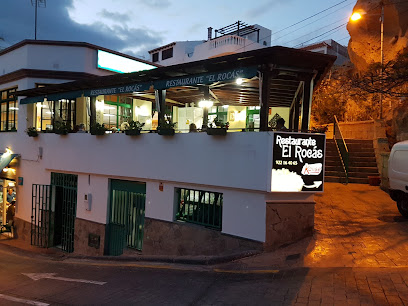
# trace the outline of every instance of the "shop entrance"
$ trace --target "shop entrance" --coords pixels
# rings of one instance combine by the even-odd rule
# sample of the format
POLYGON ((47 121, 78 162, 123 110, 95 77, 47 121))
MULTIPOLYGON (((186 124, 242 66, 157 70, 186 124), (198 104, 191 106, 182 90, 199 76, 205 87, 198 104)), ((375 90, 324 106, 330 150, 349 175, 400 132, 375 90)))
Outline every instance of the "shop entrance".
POLYGON ((64 251, 69 253, 74 251, 74 227, 76 215, 77 199, 77 175, 58 173, 51 173, 51 185, 39 185, 33 184, 32 201, 31 244, 42 247, 47 247, 54 246, 59 247, 64 251))
POLYGON ((11 204, 16 201, 16 197, 15 184, 14 180, 4 179, 0 179, 0 232, 4 231, 5 229, 4 225, 5 225, 12 220, 11 216, 7 217, 8 213, 6 212, 8 211, 11 204))
POLYGON ((125 247, 133 248, 141 251, 143 244, 144 223, 146 191, 146 183, 116 180, 111 180, 110 189, 109 221, 107 227, 105 249, 105 255, 112 255, 117 256, 122 254, 125 247))

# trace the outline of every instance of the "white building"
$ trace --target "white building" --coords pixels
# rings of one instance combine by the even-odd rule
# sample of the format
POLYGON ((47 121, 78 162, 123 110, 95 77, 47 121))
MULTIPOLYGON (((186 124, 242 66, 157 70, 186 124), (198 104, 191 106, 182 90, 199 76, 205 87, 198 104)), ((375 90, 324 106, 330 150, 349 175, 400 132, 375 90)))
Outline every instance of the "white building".
POLYGON ((315 52, 337 56, 337 58, 335 62, 335 65, 341 65, 345 63, 346 62, 350 61, 347 47, 342 45, 331 39, 327 40, 302 47, 299 49, 315 52))
MULTIPOLYGON (((3 213, 6 208, 6 187, 12 186, 16 192, 15 232, 18 238, 30 244, 45 247, 60 246, 64 251, 90 255, 118 255, 136 249, 145 254, 189 255, 206 255, 257 249, 273 249, 283 244, 292 242, 312 234, 314 207, 313 194, 322 190, 323 172, 324 136, 298 132, 308 129, 313 89, 317 87, 336 58, 331 56, 280 47, 265 48, 191 63, 136 72, 88 78, 66 83, 59 82, 73 80, 72 74, 109 74, 96 67, 96 49, 79 44, 77 49, 67 44, 53 53, 40 52, 33 41, 11 47, 0 54, 0 64, 5 73, 0 79, 2 95, 2 130, 0 140, 1 159, 3 191, 2 201, 3 213), (212 99, 215 109, 202 108, 203 133, 178 133, 173 136, 163 136, 165 117, 196 121, 198 101, 212 99), (297 132, 287 134, 269 131, 268 122, 274 108, 287 109, 286 126, 297 132), (208 136, 212 129, 204 128, 211 115, 231 121, 227 136, 208 136), (80 132, 63 135, 64 127, 70 128, 81 123, 95 134, 97 123, 104 124, 111 129, 100 136, 80 132), (141 136, 133 136, 113 132, 132 119, 144 124, 141 136), (256 111, 259 118, 259 127, 249 124, 249 119, 256 111), (233 124, 241 120, 248 123, 234 128, 233 124), (42 65, 29 61, 34 54, 42 65), (36 84, 59 83, 43 87, 36 84), (75 52, 84 54, 73 59, 75 52)), ((42 48, 59 48, 61 44, 43 43, 42 48)), ((117 63, 111 69, 121 71, 117 63)))
POLYGON ((154 49, 149 51, 151 62, 166 66, 201 60, 235 53, 239 53, 271 46, 271 30, 257 24, 249 25, 239 21, 231 25, 215 30, 215 35, 213 38, 213 29, 208 27, 208 36, 207 40, 193 41, 177 41, 154 49))

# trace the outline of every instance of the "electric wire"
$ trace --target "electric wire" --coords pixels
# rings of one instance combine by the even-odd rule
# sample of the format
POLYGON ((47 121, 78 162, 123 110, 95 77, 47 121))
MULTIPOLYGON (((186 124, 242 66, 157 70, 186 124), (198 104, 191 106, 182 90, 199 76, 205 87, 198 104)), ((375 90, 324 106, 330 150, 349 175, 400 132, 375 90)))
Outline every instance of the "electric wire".
MULTIPOLYGON (((351 5, 353 5, 353 3, 350 3, 330 13, 307 24, 303 26, 303 28, 307 27, 323 19, 327 18, 327 16, 331 15, 351 5)), ((284 37, 285 36, 289 35, 298 31, 300 29, 296 29, 292 31, 281 36, 277 38, 274 38, 270 41, 275 41, 280 39, 284 37)), ((344 18, 340 20, 348 19, 348 17, 344 18)), ((277 32, 271 34, 275 35, 277 32)))
MULTIPOLYGON (((304 19, 289 26, 277 31, 272 34, 274 34, 281 32, 292 27, 301 23, 314 17, 331 9, 341 4, 349 1, 350 0, 345 0, 340 2, 339 2, 336 4, 317 13, 304 19)), ((238 48, 234 50, 237 51, 238 51, 247 47, 253 44, 258 43, 254 41, 255 42, 248 43, 250 44, 238 48)), ((261 40, 263 40, 271 37, 273 35, 271 34, 272 35, 268 35, 260 39, 261 40)), ((328 15, 330 15, 329 13, 328 15)))

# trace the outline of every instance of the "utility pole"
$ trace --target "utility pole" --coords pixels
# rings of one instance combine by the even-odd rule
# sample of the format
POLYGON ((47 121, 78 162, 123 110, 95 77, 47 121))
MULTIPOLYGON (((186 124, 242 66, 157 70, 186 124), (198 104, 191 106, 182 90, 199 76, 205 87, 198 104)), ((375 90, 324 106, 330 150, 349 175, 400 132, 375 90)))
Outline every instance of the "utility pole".
POLYGON ((382 99, 383 81, 383 77, 384 53, 384 5, 383 1, 380 2, 381 8, 381 68, 380 81, 381 79, 380 88, 380 119, 383 119, 383 106, 382 99))
POLYGON ((31 0, 31 5, 34 6, 35 10, 35 40, 37 40, 37 9, 40 7, 46 8, 46 0, 31 0))

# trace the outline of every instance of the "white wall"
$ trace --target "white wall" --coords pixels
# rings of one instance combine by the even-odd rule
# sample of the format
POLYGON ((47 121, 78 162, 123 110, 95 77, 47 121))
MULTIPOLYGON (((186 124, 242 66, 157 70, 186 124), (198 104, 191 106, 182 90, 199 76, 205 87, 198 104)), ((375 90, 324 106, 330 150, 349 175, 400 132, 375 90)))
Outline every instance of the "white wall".
POLYGON ((59 71, 84 72, 101 76, 114 74, 112 72, 103 70, 97 68, 97 50, 86 47, 70 46, 40 45, 27 44, 19 48, 11 51, 0 56, 0 75, 2 75, 22 69, 52 70, 59 71))
POLYGON ((223 194, 222 232, 223 233, 233 235, 264 242, 265 240, 265 216, 266 212, 265 207, 265 194, 261 192, 252 192, 205 186, 199 186, 186 183, 178 183, 162 182, 163 186, 163 191, 159 191, 160 182, 147 182, 146 199, 146 210, 145 215, 148 217, 173 222, 175 217, 175 211, 176 205, 174 200, 175 188, 182 188, 206 190, 223 194))
POLYGON ((99 223, 106 224, 107 218, 107 202, 109 190, 109 178, 104 176, 81 174, 78 175, 77 204, 77 217, 83 219, 88 220, 99 223), (91 210, 87 210, 88 206, 86 205, 84 199, 85 194, 92 194, 91 206, 91 210))
POLYGON ((258 194, 264 195, 270 187, 271 149, 272 134, 267 132, 263 133, 230 133, 225 137, 212 137, 203 133, 177 134, 173 137, 164 137, 157 134, 143 134, 139 137, 130 137, 123 134, 111 134, 101 137, 78 133, 65 136, 43 133, 36 138, 30 138, 23 132, 16 133, 3 133, 0 142, 0 152, 9 147, 16 153, 22 154, 17 175, 24 178, 24 185, 17 188, 19 201, 17 217, 30 221, 31 211, 31 184, 50 184, 50 175, 52 171, 78 174, 78 204, 77 217, 101 223, 106 223, 108 191, 108 178, 137 180, 147 182, 147 191, 146 216, 163 220, 172 221, 174 214, 174 187, 189 187, 224 193, 224 224, 223 232, 242 236, 241 231, 246 233, 246 238, 262 240, 258 233, 263 233, 264 219, 262 215, 265 199, 258 194), (249 218, 247 228, 242 223, 247 216, 248 205, 256 205, 250 211, 257 211, 253 216, 257 221, 256 230, 249 229, 253 224, 254 219, 249 218), (86 211, 83 202, 84 193, 92 193, 92 211, 86 211), (158 182, 164 182, 164 192, 158 192, 158 182), (39 147, 43 147, 43 159, 38 159, 39 147), (91 174, 91 182, 88 186, 88 174, 91 174), (243 194, 254 194, 258 196, 243 196, 243 194))

